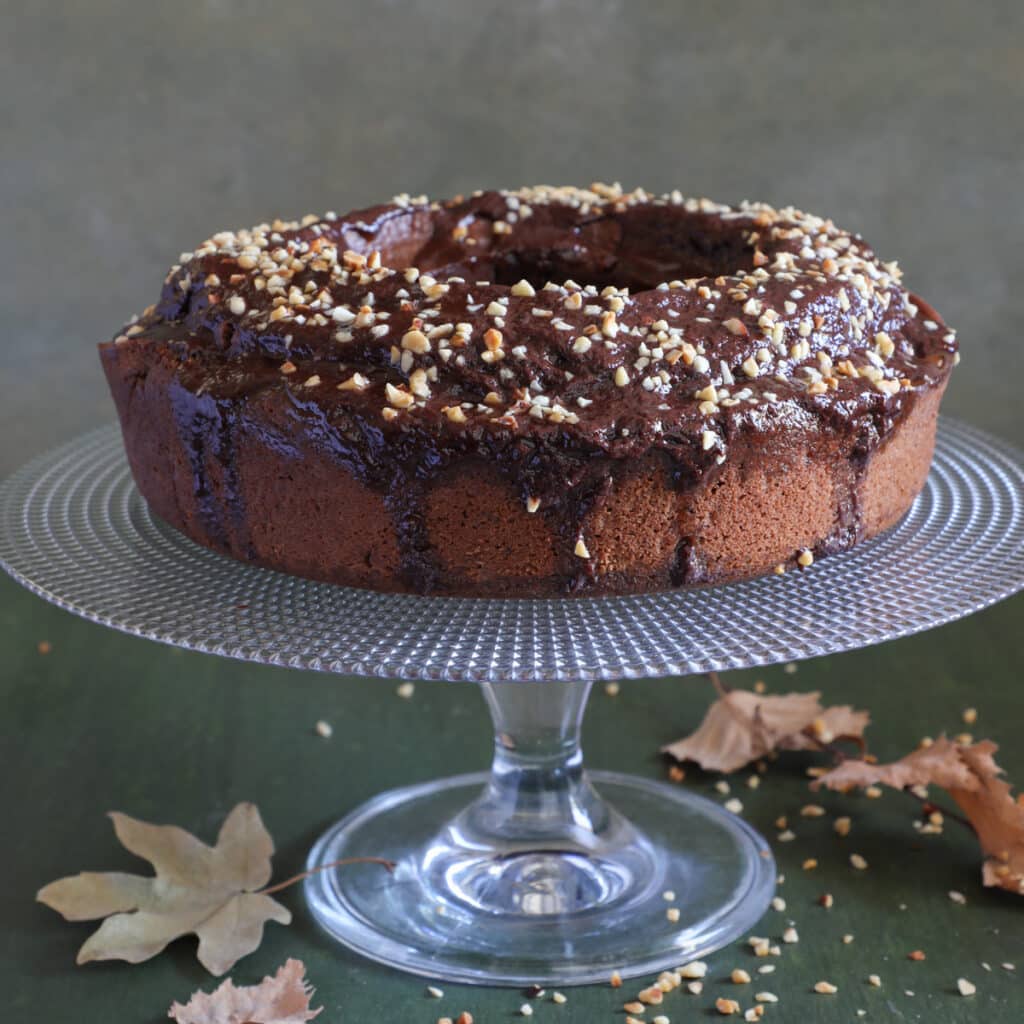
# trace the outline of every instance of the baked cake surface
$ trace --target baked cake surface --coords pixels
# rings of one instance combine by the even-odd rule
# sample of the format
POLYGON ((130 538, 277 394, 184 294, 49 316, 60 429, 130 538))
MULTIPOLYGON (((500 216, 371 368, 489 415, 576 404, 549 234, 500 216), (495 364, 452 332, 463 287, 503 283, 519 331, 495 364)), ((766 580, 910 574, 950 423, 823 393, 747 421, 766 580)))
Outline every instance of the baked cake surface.
POLYGON ((310 578, 386 590, 497 596, 599 594, 714 583, 809 564, 894 525, 923 485, 930 464, 939 402, 957 357, 955 335, 929 305, 903 288, 896 264, 880 262, 860 237, 800 211, 747 203, 737 207, 597 185, 480 193, 439 203, 404 196, 372 209, 216 234, 170 269, 160 300, 100 348, 136 484, 156 514, 195 540, 228 555, 310 578))

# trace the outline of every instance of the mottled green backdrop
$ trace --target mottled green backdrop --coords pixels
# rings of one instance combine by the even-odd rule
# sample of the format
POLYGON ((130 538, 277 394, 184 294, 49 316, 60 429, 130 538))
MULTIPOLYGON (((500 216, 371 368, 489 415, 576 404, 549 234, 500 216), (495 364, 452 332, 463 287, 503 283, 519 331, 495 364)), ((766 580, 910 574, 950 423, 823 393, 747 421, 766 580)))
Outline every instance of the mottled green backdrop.
MULTIPOLYGON (((167 264, 210 232, 281 215, 356 207, 403 190, 442 196, 482 186, 619 180, 625 185, 800 205, 862 232, 960 331, 965 357, 945 403, 948 411, 1021 443, 1024 435, 1019 395, 1024 145, 1024 8, 1013 2, 864 3, 378 2, 117 4, 99 0, 81 4, 0 4, 0 308, 3 318, 0 472, 112 415, 92 345, 153 299, 167 264)), ((182 824, 209 839, 235 800, 255 799, 279 845, 279 876, 298 870, 310 841, 327 822, 382 788, 482 766, 490 748, 481 699, 468 685, 421 684, 407 702, 387 682, 329 678, 181 654, 74 620, 0 579, 0 805, 7 815, 0 855, 0 1016, 6 1022, 159 1021, 170 1002, 209 982, 184 941, 150 964, 73 966, 74 950, 87 933, 31 901, 39 884, 80 869, 143 867, 117 851, 104 810, 182 824), (311 734, 319 717, 335 725, 330 742, 311 734)), ((973 843, 948 825, 944 837, 917 838, 904 797, 825 802, 852 809, 856 845, 872 868, 854 876, 825 819, 801 824, 799 841, 780 848, 788 911, 770 914, 758 930, 776 936, 791 917, 802 934, 762 986, 782 996, 765 1020, 867 1020, 1015 1021, 1024 1015, 1023 982, 999 964, 1024 959, 1024 901, 980 890, 973 843), (835 997, 808 994, 821 977, 840 985, 835 997), (960 974, 979 985, 971 1000, 954 994, 960 974), (837 901, 829 912, 814 903, 826 888, 837 901), (949 902, 947 889, 964 891, 966 907, 949 902), (799 870, 808 855, 821 861, 814 873, 799 870), (877 971, 883 990, 863 981, 877 971)), ((964 706, 981 709, 975 732, 999 740, 1010 775, 1024 782, 1021 598, 937 632, 866 651, 762 673, 771 688, 814 688, 873 709, 872 746, 884 757, 900 755, 923 733, 959 729, 964 706)), ((237 980, 252 983, 292 954, 304 958, 326 1010, 320 1020, 420 1024, 468 1008, 479 1022, 507 1020, 523 1000, 516 992, 448 989, 441 1005, 425 999, 421 984, 336 950, 312 928, 297 891, 285 897, 297 914, 290 930, 271 926, 263 949, 237 966, 237 980)), ((698 679, 624 684, 618 698, 596 695, 585 734, 592 764, 658 776, 657 746, 696 725, 710 695, 698 679)), ((773 835, 772 820, 806 802, 800 759, 773 769, 763 787, 743 796, 749 818, 773 835)), ((607 988, 570 991, 567 1005, 538 1004, 535 1021, 614 1022, 621 998, 607 988)), ((717 955, 705 997, 671 996, 661 1008, 674 1022, 703 1019, 733 965, 751 966, 740 947, 717 955)), ((712 793, 712 780, 691 771, 687 783, 712 793)))

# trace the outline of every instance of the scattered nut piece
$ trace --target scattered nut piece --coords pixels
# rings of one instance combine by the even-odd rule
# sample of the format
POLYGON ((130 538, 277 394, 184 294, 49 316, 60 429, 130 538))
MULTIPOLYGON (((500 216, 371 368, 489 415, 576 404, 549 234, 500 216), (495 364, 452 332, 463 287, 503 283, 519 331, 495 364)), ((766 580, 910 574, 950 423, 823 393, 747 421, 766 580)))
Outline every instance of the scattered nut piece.
POLYGON ((837 986, 827 981, 823 980, 815 983, 814 987, 814 991, 819 994, 835 994, 838 990, 837 986))
POLYGON ((414 695, 415 689, 414 683, 408 681, 399 685, 396 689, 396 694, 403 699, 409 699, 414 695))
POLYGON ((967 997, 976 994, 976 986, 965 978, 957 978, 957 988, 961 996, 967 997))
POLYGON ((669 922, 674 923, 678 922, 680 919, 680 910, 676 907, 671 907, 666 910, 666 917, 669 922))
POLYGON ((855 870, 866 870, 868 867, 868 863, 864 857, 857 853, 850 854, 850 863, 855 870))
POLYGON ((430 985, 432 986, 427 986, 426 991, 427 995, 433 998, 438 999, 443 998, 444 992, 440 988, 430 985))
POLYGON ((685 979, 703 979, 707 974, 708 968, 706 963, 701 961, 694 961, 684 965, 678 969, 678 974, 685 979))
POLYGON ((851 818, 844 816, 836 819, 833 825, 833 829, 838 836, 845 837, 849 835, 851 828, 851 818))
POLYGON ((730 978, 733 984, 749 984, 751 980, 750 974, 745 970, 738 968, 731 971, 730 978))
POLYGON ((567 998, 564 994, 559 991, 554 991, 551 998, 554 1003, 561 1005, 565 1004, 567 1002, 567 998))
POLYGON ((643 990, 638 993, 638 999, 643 1003, 650 1005, 660 1005, 664 998, 664 994, 662 990, 656 986, 652 986, 643 990))
POLYGON ((873 987, 880 988, 882 983, 879 975, 875 974, 868 975, 868 980, 869 984, 873 987))
POLYGON ((318 736, 327 739, 331 737, 333 733, 332 726, 327 722, 323 720, 318 720, 315 725, 315 731, 318 736))
POLYGON ((926 954, 921 950, 914 950, 909 953, 907 957, 910 960, 919 962, 926 960, 926 954))
POLYGON ((724 1016, 739 1013, 741 1009, 740 1005, 734 1000, 720 997, 716 999, 715 1006, 718 1013, 724 1016))
POLYGON ((784 943, 790 944, 799 942, 799 936, 795 927, 790 926, 783 932, 782 939, 784 943))

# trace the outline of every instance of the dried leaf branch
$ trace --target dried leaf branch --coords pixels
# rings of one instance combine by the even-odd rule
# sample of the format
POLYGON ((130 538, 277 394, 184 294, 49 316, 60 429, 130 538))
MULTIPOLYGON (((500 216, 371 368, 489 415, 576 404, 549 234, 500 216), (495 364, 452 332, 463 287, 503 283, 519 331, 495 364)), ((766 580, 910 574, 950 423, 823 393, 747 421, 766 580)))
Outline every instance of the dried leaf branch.
MULTIPOLYGON (((267 921, 290 924, 291 912, 270 896, 312 874, 307 871, 269 888, 273 843, 254 804, 241 802, 229 813, 212 848, 181 828, 144 823, 116 811, 110 814, 117 837, 126 849, 153 864, 155 875, 148 877, 116 872, 105 873, 85 872, 52 882, 37 893, 37 899, 71 921, 105 919, 79 950, 76 963, 114 959, 138 963, 157 955, 173 940, 190 933, 198 936, 198 960, 214 975, 224 974, 240 959, 259 947, 267 921)), ((391 862, 369 858, 359 859, 392 867, 391 862)), ((345 861, 315 869, 323 870, 345 861)))
POLYGON ((824 708, 819 701, 820 693, 792 693, 780 696, 768 696, 744 690, 728 688, 711 672, 711 679, 720 697, 711 705, 697 730, 689 736, 663 747, 662 751, 679 760, 693 760, 705 769, 732 772, 777 750, 823 749, 840 740, 861 741, 863 732, 870 720, 869 713, 846 706, 824 708))
POLYGON ((229 978, 212 993, 196 992, 185 1005, 175 1002, 168 1011, 168 1016, 179 1024, 304 1024, 322 1012, 322 1007, 311 1010, 309 1004, 314 991, 305 979, 305 967, 301 960, 289 959, 273 977, 267 975, 259 985, 237 988, 229 978))
POLYGON ((812 783, 815 789, 821 786, 840 791, 880 784, 899 789, 935 785, 945 790, 960 809, 976 833, 985 858, 982 872, 984 885, 1024 894, 1024 805, 1002 778, 1002 770, 993 759, 998 745, 986 740, 966 746, 941 737, 927 746, 919 748, 900 760, 884 765, 848 760, 812 783))

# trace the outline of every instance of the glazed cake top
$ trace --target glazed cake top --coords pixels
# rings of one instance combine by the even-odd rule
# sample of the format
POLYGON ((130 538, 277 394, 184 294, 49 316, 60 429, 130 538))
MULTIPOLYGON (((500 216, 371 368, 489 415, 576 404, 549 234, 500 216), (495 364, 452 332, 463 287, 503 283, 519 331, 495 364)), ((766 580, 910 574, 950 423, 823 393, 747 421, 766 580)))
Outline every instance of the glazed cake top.
POLYGON ((956 338, 931 307, 904 289, 897 265, 879 261, 861 238, 811 214, 746 202, 737 207, 593 184, 589 189, 543 187, 477 193, 443 202, 400 196, 380 207, 216 234, 172 266, 159 301, 113 340, 155 343, 164 358, 177 359, 196 393, 231 398, 270 389, 282 389, 297 406, 358 423, 381 439, 411 434, 431 448, 498 447, 523 439, 540 448, 577 448, 627 458, 659 447, 699 470, 724 461, 735 430, 844 423, 866 451, 881 441, 914 393, 945 378, 956 359, 956 338))

